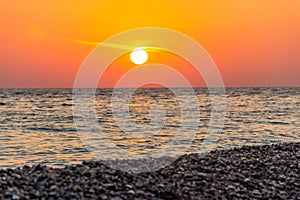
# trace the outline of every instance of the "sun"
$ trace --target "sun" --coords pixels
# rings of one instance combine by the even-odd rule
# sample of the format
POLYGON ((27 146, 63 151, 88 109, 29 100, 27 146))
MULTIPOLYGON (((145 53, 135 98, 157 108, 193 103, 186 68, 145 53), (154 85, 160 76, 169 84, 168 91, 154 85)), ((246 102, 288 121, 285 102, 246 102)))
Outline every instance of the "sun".
POLYGON ((142 48, 138 48, 134 49, 131 53, 130 56, 131 61, 135 64, 139 64, 137 65, 144 64, 148 59, 148 55, 146 51, 142 48))

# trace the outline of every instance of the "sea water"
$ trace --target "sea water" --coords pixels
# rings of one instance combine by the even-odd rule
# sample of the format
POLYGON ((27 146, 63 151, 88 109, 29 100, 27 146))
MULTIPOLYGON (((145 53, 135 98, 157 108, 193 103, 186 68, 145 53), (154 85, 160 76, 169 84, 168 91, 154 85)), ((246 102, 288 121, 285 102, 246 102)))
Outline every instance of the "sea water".
MULTIPOLYGON (((56 167, 80 163, 84 160, 93 159, 88 147, 83 143, 74 123, 72 89, 0 89, 0 167, 15 167, 23 165, 44 164, 56 167)), ((300 141, 300 88, 226 88, 226 113, 224 125, 218 135, 218 139, 214 148, 223 149, 248 145, 255 145, 285 142, 300 141)), ((95 116, 101 128, 101 133, 117 148, 105 149, 104 159, 116 153, 121 149, 129 152, 132 157, 141 153, 146 153, 159 148, 166 149, 166 152, 162 151, 164 155, 169 155, 175 152, 168 152, 166 147, 175 135, 180 131, 181 119, 180 105, 176 96, 171 90, 164 88, 143 88, 135 91, 131 97, 128 105, 131 119, 138 127, 144 127, 151 123, 150 107, 154 105, 160 105, 165 111, 163 127, 158 129, 153 128, 153 134, 150 129, 147 135, 140 133, 138 128, 125 133, 116 123, 111 104, 112 89, 97 89, 94 102, 95 116)), ((202 88, 196 88, 195 93, 199 101, 199 123, 198 130, 191 133, 192 138, 187 138, 191 142, 187 148, 175 154, 196 153, 201 151, 201 144, 207 135, 211 117, 211 100, 209 90, 202 88)), ((127 89, 121 89, 125 94, 127 89)), ((185 91, 181 89, 183 96, 185 91)))

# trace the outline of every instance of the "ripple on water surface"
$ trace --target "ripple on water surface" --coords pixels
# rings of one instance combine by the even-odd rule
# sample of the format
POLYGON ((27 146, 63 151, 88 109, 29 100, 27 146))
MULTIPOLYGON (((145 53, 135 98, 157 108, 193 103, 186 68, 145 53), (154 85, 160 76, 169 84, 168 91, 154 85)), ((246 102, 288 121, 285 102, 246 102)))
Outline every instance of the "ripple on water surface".
MULTIPOLYGON (((0 89, 0 159, 2 167, 14 167, 18 165, 42 163, 54 166, 61 166, 68 164, 80 163, 82 160, 93 159, 82 143, 77 134, 74 124, 72 110, 72 89, 0 89)), ((300 88, 229 88, 227 92, 227 114, 223 130, 219 137, 217 148, 230 148, 245 145, 252 145, 294 141, 300 141, 299 131, 300 127, 300 101, 300 88)), ((120 148, 126 149, 133 155, 140 153, 146 153, 154 149, 165 147, 168 143, 180 129, 180 110, 178 102, 174 94, 166 89, 138 89, 131 98, 130 107, 131 118, 139 127, 143 127, 150 123, 149 109, 153 105, 158 104, 165 108, 167 117, 164 127, 161 131, 152 133, 145 137, 139 134, 135 128, 128 133, 124 133, 115 122, 111 110, 110 97, 113 90, 107 89, 98 89, 95 103, 96 115, 106 137, 112 141, 120 148)), ((199 129, 189 149, 178 153, 201 152, 201 145, 207 134, 210 119, 211 105, 209 94, 206 89, 196 89, 200 107, 199 124, 199 129)), ((108 155, 116 150, 107 149, 103 155, 108 155)), ((164 152, 169 155, 175 152, 164 152)), ((99 142, 104 142, 103 137, 99 142)), ((184 89, 180 90, 184 94, 184 89)), ((156 127, 151 127, 156 131, 156 127)), ((159 113, 150 113, 154 115, 159 113)))

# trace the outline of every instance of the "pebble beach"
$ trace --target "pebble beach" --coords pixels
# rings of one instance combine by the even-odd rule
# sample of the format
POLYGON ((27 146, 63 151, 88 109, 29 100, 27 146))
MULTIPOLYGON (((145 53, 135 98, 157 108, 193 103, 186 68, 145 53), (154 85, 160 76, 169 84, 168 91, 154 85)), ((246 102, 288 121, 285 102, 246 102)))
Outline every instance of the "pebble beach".
POLYGON ((286 143, 258 146, 246 146, 225 150, 216 150, 206 154, 193 154, 183 155, 170 165, 159 170, 141 173, 132 173, 120 171, 110 168, 99 161, 85 161, 79 165, 68 165, 63 168, 53 168, 42 165, 26 166, 15 168, 0 169, 0 199, 113 199, 117 200, 126 199, 300 199, 300 142, 294 143, 286 143))

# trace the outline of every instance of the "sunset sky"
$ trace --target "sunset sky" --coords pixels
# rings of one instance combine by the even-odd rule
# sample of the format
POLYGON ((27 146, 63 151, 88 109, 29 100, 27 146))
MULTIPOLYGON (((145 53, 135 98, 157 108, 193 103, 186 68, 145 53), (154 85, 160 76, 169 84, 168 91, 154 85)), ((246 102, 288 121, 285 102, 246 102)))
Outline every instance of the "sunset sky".
MULTIPOLYGON (((144 27, 160 27, 172 29, 183 33, 193 38, 205 48, 217 65, 227 87, 268 86, 300 86, 300 1, 269 0, 259 1, 246 0, 210 1, 188 0, 183 1, 159 0, 131 1, 91 0, 87 1, 61 0, 44 1, 36 0, 17 1, 1 0, 0 5, 0 70, 0 88, 40 88, 73 87, 76 74, 82 62, 92 49, 99 43, 112 36, 126 30, 144 27)), ((185 75, 190 81, 193 86, 202 86, 203 82, 200 77, 184 59, 166 52, 154 52, 149 54, 149 61, 166 64, 175 68, 185 75)), ((112 64, 103 78, 102 87, 111 87, 124 72, 136 66, 129 59, 129 55, 124 55, 112 64)))

